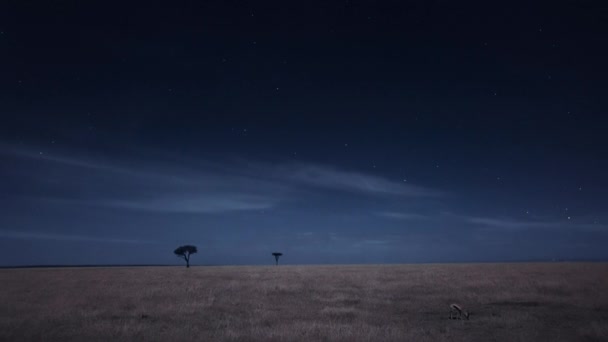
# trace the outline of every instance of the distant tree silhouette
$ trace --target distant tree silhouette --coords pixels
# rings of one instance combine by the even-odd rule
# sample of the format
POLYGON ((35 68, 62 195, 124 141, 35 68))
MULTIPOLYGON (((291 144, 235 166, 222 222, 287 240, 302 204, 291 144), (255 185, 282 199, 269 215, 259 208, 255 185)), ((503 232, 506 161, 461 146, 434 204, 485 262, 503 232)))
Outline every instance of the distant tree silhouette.
POLYGON ((279 252, 275 252, 271 254, 275 257, 276 266, 278 266, 278 263, 279 259, 283 254, 279 252))
POLYGON ((175 248, 174 254, 182 258, 186 261, 187 268, 189 268, 189 264, 190 258, 191 255, 197 253, 197 247, 192 245, 183 245, 185 246, 181 246, 176 249, 175 248))

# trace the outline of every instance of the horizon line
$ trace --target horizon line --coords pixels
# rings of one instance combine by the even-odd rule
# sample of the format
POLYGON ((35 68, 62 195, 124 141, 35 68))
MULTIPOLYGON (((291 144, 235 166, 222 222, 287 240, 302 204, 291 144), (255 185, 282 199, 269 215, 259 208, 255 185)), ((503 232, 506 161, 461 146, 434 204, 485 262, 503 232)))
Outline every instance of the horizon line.
MULTIPOLYGON (((404 265, 433 264, 491 264, 514 263, 556 263, 579 262, 608 262, 608 258, 575 258, 571 259, 532 259, 510 260, 478 261, 443 261, 388 263, 294 263, 280 264, 277 266, 354 266, 404 265)), ((101 268, 106 267, 110 268, 127 267, 186 267, 181 264, 33 264, 29 265, 0 265, 0 269, 38 268, 101 268)), ((278 267, 271 263, 266 264, 203 264, 195 265, 191 264, 190 267, 215 267, 238 266, 249 266, 253 267, 260 266, 269 266, 278 267)))

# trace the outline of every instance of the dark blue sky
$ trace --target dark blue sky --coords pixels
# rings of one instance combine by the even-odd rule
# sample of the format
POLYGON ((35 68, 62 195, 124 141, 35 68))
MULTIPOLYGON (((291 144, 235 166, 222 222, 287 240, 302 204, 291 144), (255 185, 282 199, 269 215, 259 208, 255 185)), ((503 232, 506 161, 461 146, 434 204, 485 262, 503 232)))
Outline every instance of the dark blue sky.
POLYGON ((272 264, 272 251, 282 251, 284 263, 360 263, 580 259, 606 259, 608 239, 608 116, 607 76, 608 8, 601 2, 557 2, 459 7, 448 1, 332 1, 303 3, 228 1, 155 5, 30 1, 2 5, 0 20, 0 265, 179 263, 171 251, 182 243, 200 247, 193 264, 272 264))

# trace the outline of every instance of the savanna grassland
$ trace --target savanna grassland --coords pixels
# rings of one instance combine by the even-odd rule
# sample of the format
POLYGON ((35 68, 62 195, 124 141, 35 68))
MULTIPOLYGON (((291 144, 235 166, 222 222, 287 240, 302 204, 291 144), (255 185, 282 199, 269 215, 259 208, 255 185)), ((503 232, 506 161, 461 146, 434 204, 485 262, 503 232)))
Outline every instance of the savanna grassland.
POLYGON ((153 267, 10 269, 0 270, 0 341, 128 341, 388 341, 608 341, 608 263, 520 263, 516 264, 427 264, 415 265, 219 267, 153 267), (453 301, 472 311, 470 320, 449 320, 449 305, 453 301))

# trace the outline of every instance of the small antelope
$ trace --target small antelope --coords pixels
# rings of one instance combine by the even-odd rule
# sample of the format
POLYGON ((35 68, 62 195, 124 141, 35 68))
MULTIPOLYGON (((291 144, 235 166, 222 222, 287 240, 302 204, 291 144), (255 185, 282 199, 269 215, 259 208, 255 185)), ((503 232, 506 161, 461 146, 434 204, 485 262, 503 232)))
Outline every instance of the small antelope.
POLYGON ((469 318, 469 312, 463 310, 461 306, 457 304, 450 304, 450 315, 449 319, 463 319, 463 316, 467 321, 469 318))

